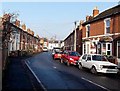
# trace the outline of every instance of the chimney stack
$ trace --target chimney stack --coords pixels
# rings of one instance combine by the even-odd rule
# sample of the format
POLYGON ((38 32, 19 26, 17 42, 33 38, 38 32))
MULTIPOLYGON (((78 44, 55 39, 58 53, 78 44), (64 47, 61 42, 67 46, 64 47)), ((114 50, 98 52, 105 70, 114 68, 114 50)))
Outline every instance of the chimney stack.
POLYGON ((15 24, 18 28, 20 25, 20 21, 16 19, 15 24))
POLYGON ((28 28, 27 31, 30 35, 30 28, 28 28))
POLYGON ((22 28, 25 32, 26 30, 26 25, 24 24, 23 23, 22 28))
POLYGON ((84 20, 81 20, 80 23, 79 30, 82 30, 83 26, 82 25, 84 22, 84 20))
POLYGON ((31 31, 31 33, 34 37, 34 31, 31 31))
POLYGON ((81 20, 80 23, 81 26, 84 22, 84 20, 81 20))
POLYGON ((10 18, 11 18, 10 14, 4 14, 2 20, 4 22, 8 22, 6 21, 10 22, 10 18))
POLYGON ((99 11, 97 7, 95 7, 93 11, 93 17, 97 16, 99 13, 99 11))
POLYGON ((91 17, 87 15, 86 17, 86 21, 89 21, 89 17, 91 17))

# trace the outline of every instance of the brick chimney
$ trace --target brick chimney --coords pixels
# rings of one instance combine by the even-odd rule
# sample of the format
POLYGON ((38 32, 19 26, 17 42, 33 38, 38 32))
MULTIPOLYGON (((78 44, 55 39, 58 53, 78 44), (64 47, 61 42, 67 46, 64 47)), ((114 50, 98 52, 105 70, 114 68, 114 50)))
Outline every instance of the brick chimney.
POLYGON ((82 30, 83 26, 82 25, 84 22, 84 20, 81 20, 79 26, 79 30, 82 30))
POLYGON ((80 20, 80 24, 81 26, 84 22, 84 20, 80 20))
POLYGON ((40 38, 39 35, 36 35, 37 38, 40 38))
POLYGON ((20 25, 20 21, 16 19, 15 24, 18 28, 20 25))
POLYGON ((2 20, 4 22, 8 21, 9 22, 10 22, 10 18, 11 18, 10 14, 4 14, 2 20))
POLYGON ((34 31, 31 31, 31 33, 34 37, 34 31))
POLYGON ((89 21, 89 17, 91 17, 87 15, 86 17, 86 21, 89 21))
POLYGON ((24 24, 21 26, 24 31, 26 31, 26 25, 24 24))
MULTIPOLYGON (((0 17, 0 30, 3 30, 3 24, 2 17, 0 17)), ((1 35, 3 34, 1 33, 0 33, 1 35)))
POLYGON ((95 7, 93 11, 93 17, 97 16, 99 13, 99 11, 97 7, 95 7))
POLYGON ((31 32, 30 28, 28 28, 27 31, 29 34, 31 32))

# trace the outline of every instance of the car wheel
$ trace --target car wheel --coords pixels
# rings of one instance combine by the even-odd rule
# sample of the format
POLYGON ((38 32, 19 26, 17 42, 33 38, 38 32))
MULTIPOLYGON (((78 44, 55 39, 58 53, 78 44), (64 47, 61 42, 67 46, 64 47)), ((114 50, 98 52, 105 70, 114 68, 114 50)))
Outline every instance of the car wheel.
POLYGON ((80 62, 78 65, 79 69, 82 69, 83 68, 80 62))
POLYGON ((70 64, 68 60, 67 61, 67 66, 70 66, 70 64))
POLYGON ((53 56, 54 61, 55 59, 55 57, 53 56))
POLYGON ((97 71, 95 67, 93 66, 91 69, 91 73, 96 74, 97 74, 97 71))

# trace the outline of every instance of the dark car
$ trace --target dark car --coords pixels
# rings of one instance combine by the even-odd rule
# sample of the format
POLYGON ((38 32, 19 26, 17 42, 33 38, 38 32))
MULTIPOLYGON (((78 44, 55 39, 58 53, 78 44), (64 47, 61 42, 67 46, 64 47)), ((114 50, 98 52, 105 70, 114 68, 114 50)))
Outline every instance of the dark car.
POLYGON ((78 52, 74 51, 65 51, 62 55, 61 59, 61 63, 64 63, 62 62, 67 63, 68 67, 70 64, 77 65, 78 65, 78 61, 80 57, 80 54, 78 52))

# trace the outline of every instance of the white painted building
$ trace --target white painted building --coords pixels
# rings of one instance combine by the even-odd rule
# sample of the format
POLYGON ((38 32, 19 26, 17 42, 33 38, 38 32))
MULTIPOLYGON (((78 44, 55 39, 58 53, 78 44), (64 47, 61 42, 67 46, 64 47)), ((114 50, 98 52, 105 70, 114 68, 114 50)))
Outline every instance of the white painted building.
POLYGON ((62 41, 55 40, 53 41, 49 41, 48 45, 48 49, 51 50, 55 47, 63 48, 62 47, 64 46, 64 42, 62 41))
POLYGON ((10 34, 10 39, 8 45, 8 55, 11 51, 15 51, 19 50, 20 46, 20 34, 13 26, 12 28, 12 32, 10 34))

